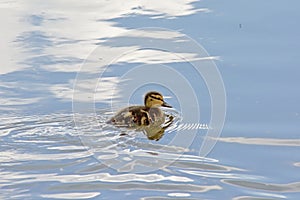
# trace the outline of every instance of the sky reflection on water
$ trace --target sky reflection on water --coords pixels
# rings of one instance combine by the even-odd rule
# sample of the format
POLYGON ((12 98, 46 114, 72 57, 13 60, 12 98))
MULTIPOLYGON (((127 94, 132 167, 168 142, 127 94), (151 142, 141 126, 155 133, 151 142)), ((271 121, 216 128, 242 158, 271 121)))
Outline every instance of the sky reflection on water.
MULTIPOLYGON (((241 2, 233 1, 220 2, 208 1, 179 1, 169 0, 157 3, 142 1, 118 2, 120 1, 97 1, 86 3, 82 1, 47 1, 42 4, 35 0, 20 1, 4 1, 0 3, 0 16, 3 23, 0 41, 0 56, 2 63, 0 70, 0 107, 1 165, 0 198, 7 199, 119 199, 123 198, 140 199, 233 199, 237 200, 254 199, 300 199, 299 173, 300 159, 299 153, 300 94, 297 87, 300 83, 298 54, 300 46, 299 40, 300 30, 297 20, 300 16, 298 11, 299 2, 268 1, 264 2, 258 1, 241 2), (209 53, 208 59, 217 63, 226 87, 227 103, 227 117, 221 138, 214 138, 218 143, 206 159, 196 155, 202 136, 196 137, 189 149, 184 149, 167 145, 174 135, 170 132, 158 143, 152 143, 140 137, 125 139, 123 144, 113 144, 123 149, 113 155, 127 163, 135 156, 139 156, 146 160, 159 160, 163 162, 169 158, 178 156, 180 151, 186 153, 166 167, 156 171, 142 174, 117 171, 107 167, 105 162, 98 162, 97 157, 112 160, 109 153, 103 153, 104 148, 111 148, 110 144, 98 147, 96 143, 106 139, 99 131, 91 130, 92 136, 81 135, 76 131, 72 116, 72 102, 74 81, 79 70, 86 75, 87 81, 81 86, 82 92, 76 100, 89 103, 94 97, 97 101, 96 108, 105 108, 109 104, 111 92, 106 89, 114 87, 119 83, 117 77, 118 69, 130 68, 138 64, 163 64, 183 70, 193 81, 193 71, 178 58, 160 51, 146 50, 122 57, 112 66, 103 79, 102 85, 97 87, 97 95, 91 96, 83 91, 91 88, 99 77, 98 71, 102 57, 116 55, 131 48, 136 43, 151 40, 180 42, 180 34, 175 32, 153 33, 127 30, 156 26, 180 31, 204 46, 209 53), (93 149, 83 145, 80 136, 92 140, 93 149), (97 46, 102 54, 96 57, 88 57, 97 46), (166 152, 149 153, 162 146, 166 148, 166 152), (96 68, 81 68, 83 62, 88 66, 96 68)), ((202 115, 208 123, 210 108, 209 95, 204 83, 192 84, 205 92, 200 94, 202 115)), ((142 91, 137 91, 130 103, 140 104, 142 91)), ((198 58, 186 49, 180 53, 192 61, 198 58)), ((116 99, 122 102, 122 92, 120 88, 116 93, 116 99)), ((110 138, 118 138, 112 130, 104 133, 110 138)), ((170 98, 176 104, 177 100, 170 98)))

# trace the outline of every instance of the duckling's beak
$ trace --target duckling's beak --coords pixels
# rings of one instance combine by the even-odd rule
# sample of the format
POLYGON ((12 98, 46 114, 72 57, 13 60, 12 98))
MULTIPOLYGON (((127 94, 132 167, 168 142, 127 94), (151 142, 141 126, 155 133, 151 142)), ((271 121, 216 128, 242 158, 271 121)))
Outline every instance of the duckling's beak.
POLYGON ((163 102, 162 106, 165 107, 172 108, 172 106, 165 102, 163 102))

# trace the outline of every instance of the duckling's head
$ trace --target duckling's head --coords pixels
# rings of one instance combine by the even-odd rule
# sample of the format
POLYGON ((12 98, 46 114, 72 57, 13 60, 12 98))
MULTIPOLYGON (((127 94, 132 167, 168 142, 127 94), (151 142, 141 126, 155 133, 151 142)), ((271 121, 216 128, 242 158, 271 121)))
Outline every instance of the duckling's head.
POLYGON ((148 92, 145 96, 144 103, 146 107, 159 107, 157 106, 170 107, 170 108, 173 106, 171 106, 164 101, 163 97, 160 93, 156 92, 152 91, 154 92, 148 92))

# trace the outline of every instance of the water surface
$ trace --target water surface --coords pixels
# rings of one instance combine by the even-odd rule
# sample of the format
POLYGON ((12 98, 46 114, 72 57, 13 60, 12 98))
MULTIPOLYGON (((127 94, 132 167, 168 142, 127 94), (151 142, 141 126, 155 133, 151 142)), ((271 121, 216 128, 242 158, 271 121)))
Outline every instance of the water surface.
MULTIPOLYGON (((2 26, 1 36, 0 103, 1 166, 0 199, 119 199, 123 198, 148 200, 161 199, 232 199, 236 200, 263 199, 300 199, 300 182, 299 178, 300 152, 299 124, 300 120, 299 65, 298 55, 300 30, 298 24, 299 15, 297 1, 248 2, 228 1, 224 2, 206 1, 167 1, 156 3, 141 1, 137 2, 97 1, 87 3, 79 1, 50 1, 42 3, 30 0, 21 2, 4 0, 0 3, 2 26), (150 40, 159 44, 172 44, 175 50, 179 46, 181 35, 187 35, 200 44, 208 51, 207 61, 216 63, 226 89, 226 120, 221 137, 211 139, 218 142, 206 157, 199 156, 199 151, 207 133, 206 129, 196 129, 194 125, 187 126, 184 122, 210 124, 212 102, 204 78, 196 74, 190 63, 198 58, 190 48, 178 49, 180 55, 188 57, 186 61, 162 51, 145 49, 114 57, 150 40), (120 130, 103 123, 119 108, 128 104, 143 104, 142 95, 149 90, 162 91, 178 113, 178 120, 159 141, 149 141, 143 134, 130 131, 127 137, 120 137, 120 130), (193 96, 200 101, 185 108, 182 102, 193 99, 162 85, 154 83, 139 87, 132 93, 127 92, 130 73, 120 78, 121 74, 142 65, 167 69, 175 69, 191 83, 191 88, 198 92, 193 96), (172 145, 176 134, 194 135, 191 145, 172 145), (113 62, 100 78, 99 69, 106 58, 116 58, 113 62), (144 27, 158 27, 171 30, 168 32, 144 32, 136 30, 144 27), (82 82, 74 88, 78 80, 78 71, 82 82), (187 121, 193 116, 201 120, 187 121), (202 113, 194 113, 198 106, 202 113), (183 128, 178 132, 180 124, 183 128)), ((166 81, 175 79, 176 74, 167 75, 166 81)), ((181 83, 175 81, 176 88, 180 88, 181 83)), ((160 80, 165 77, 160 70, 160 80)))

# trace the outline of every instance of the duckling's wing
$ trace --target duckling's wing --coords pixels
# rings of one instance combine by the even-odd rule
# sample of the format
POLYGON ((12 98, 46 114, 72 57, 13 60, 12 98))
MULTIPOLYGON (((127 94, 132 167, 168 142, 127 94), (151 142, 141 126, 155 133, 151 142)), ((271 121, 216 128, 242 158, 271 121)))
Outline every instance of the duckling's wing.
POLYGON ((137 126, 137 125, 141 125, 141 120, 142 116, 145 111, 143 106, 131 106, 121 110, 113 117, 109 120, 109 123, 114 125, 118 127, 131 128, 133 128, 137 126))

